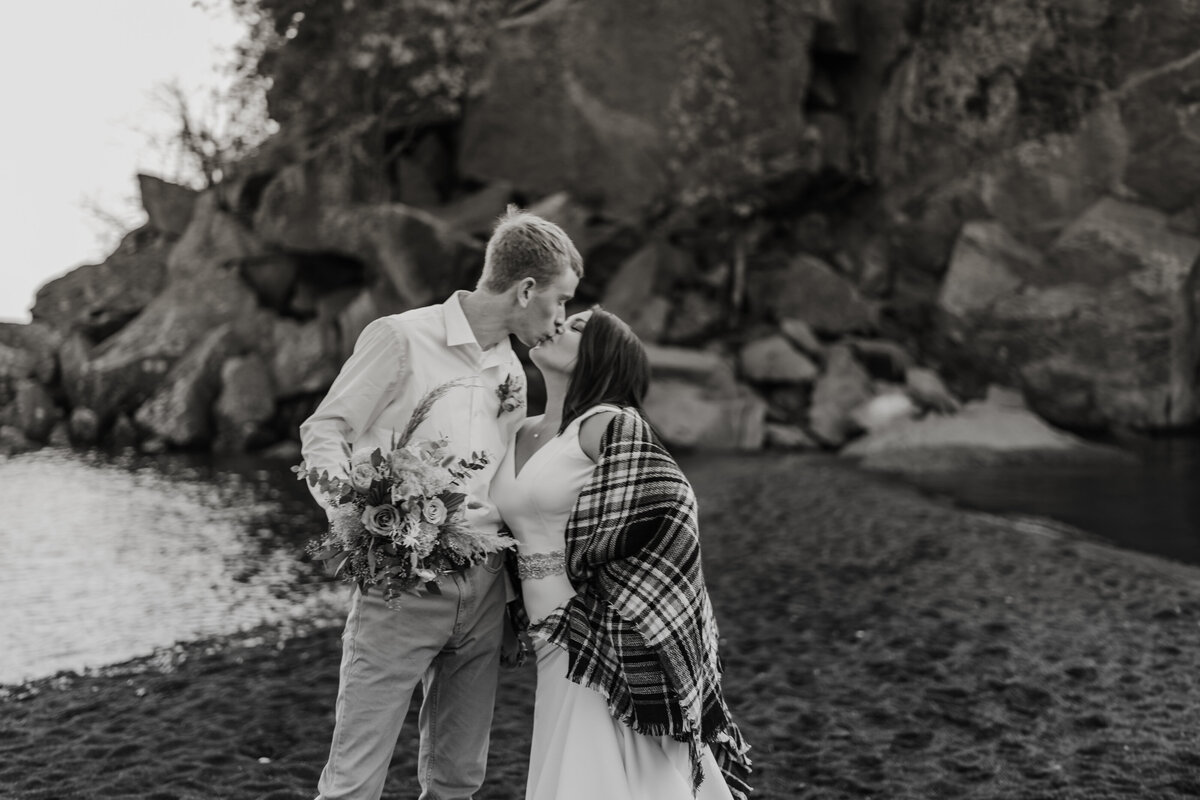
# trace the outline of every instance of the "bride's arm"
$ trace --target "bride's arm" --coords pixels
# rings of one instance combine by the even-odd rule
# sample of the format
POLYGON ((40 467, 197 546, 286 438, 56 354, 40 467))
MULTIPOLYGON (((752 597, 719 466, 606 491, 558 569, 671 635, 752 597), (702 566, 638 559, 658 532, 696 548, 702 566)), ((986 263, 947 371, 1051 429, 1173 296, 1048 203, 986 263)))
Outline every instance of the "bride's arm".
POLYGON ((581 449, 595 463, 599 461, 601 439, 609 424, 616 415, 616 411, 602 411, 584 419, 579 428, 578 436, 581 449))

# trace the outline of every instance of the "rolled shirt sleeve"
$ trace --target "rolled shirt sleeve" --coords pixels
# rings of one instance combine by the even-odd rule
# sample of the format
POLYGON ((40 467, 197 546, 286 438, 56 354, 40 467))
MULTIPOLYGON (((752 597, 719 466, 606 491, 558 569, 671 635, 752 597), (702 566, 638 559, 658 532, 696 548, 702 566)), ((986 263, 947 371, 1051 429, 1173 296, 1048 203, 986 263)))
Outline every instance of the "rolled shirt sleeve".
MULTIPOLYGON (((335 477, 345 477, 349 450, 370 427, 396 395, 397 389, 409 374, 408 349, 402 335, 386 317, 371 322, 359 336, 352 354, 347 360, 318 408, 300 427, 302 455, 307 466, 335 477)), ((315 487, 309 487, 317 501, 325 506, 326 502, 315 487)))

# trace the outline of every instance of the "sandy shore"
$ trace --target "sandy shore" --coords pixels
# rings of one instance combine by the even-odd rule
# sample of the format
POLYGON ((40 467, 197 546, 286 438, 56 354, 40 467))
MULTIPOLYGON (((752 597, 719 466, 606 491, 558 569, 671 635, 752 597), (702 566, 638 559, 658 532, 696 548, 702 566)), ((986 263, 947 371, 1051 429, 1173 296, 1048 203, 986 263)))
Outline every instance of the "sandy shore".
MULTIPOLYGON (((1200 670, 1200 571, 992 515, 966 512, 820 456, 715 458, 688 470, 701 500, 706 572, 722 632, 727 697, 753 749, 759 798, 1160 798, 1200 796, 1200 670)), ((311 798, 328 747, 340 644, 336 627, 287 638, 270 629, 220 642, 198 642, 90 676, 64 675, 0 691, 0 798, 271 798, 311 798)), ((487 785, 480 800, 521 799, 532 709, 533 671, 529 668, 502 674, 487 785)), ((415 706, 395 756, 385 798, 415 798, 415 706)))

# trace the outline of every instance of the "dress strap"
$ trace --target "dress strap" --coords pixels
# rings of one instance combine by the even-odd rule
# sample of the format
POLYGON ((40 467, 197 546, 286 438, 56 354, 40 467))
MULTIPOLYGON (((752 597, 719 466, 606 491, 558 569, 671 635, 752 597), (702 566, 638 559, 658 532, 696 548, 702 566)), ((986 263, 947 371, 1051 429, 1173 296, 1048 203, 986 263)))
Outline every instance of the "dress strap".
POLYGON ((580 426, 585 419, 596 414, 607 411, 622 413, 627 413, 622 407, 609 404, 599 404, 584 411, 570 424, 573 426, 580 426))

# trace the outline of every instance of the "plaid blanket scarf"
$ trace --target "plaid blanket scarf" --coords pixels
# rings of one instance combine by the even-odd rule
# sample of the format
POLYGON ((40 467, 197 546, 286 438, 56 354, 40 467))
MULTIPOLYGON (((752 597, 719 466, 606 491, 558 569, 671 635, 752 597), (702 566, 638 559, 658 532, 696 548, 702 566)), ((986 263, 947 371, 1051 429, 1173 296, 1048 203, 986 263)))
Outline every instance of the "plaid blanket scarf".
POLYGON ((533 627, 570 656, 568 678, 605 695, 612 716, 641 734, 666 735, 689 744, 694 790, 703 780, 700 759, 703 745, 709 745, 735 798, 745 800, 750 791, 748 748, 730 714, 719 685, 722 668, 717 652, 718 630, 702 575, 695 495, 684 475, 641 416, 628 410, 618 414, 601 439, 601 455, 592 477, 579 496, 566 530, 566 569, 578 593, 569 603, 533 627))

